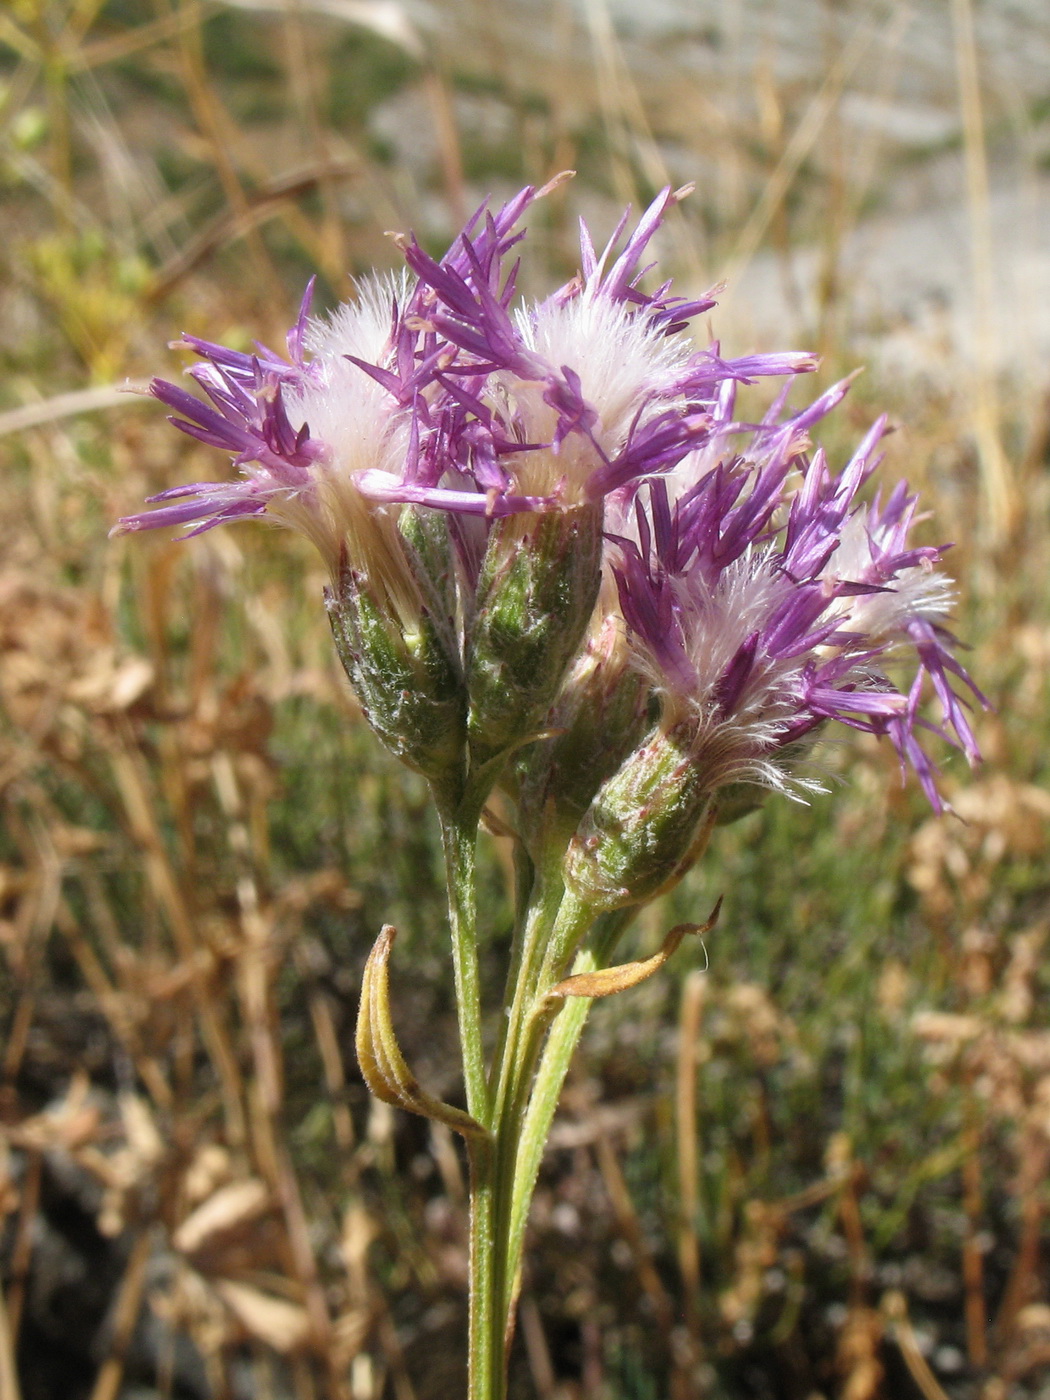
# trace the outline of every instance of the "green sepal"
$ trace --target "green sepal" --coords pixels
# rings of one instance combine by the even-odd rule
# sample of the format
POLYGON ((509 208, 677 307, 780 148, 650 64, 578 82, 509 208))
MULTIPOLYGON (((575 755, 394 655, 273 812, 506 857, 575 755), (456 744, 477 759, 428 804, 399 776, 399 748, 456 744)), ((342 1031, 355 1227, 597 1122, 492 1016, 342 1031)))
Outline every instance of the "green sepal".
MULTIPOLYGON (((447 514, 438 510, 405 505, 402 509, 397 525, 406 559, 422 599, 425 612, 434 629, 440 633, 441 643, 449 656, 459 658, 459 646, 456 621, 457 609, 456 567, 447 514)), ((460 669, 457 658, 456 665, 457 675, 460 669)))
POLYGON ((719 789, 717 825, 722 826, 730 825, 759 809, 763 806, 770 790, 753 783, 741 783, 728 784, 719 789))
POLYGON ((566 886, 594 909, 606 911, 651 900, 675 883, 696 859, 714 817, 710 779, 691 751, 692 725, 665 731, 658 726, 599 790, 571 842, 564 863, 566 886))
POLYGON ((602 783, 612 776, 641 740, 647 717, 648 687, 638 672, 625 669, 620 661, 600 658, 576 684, 574 672, 556 703, 549 720, 550 736, 524 751, 515 768, 520 831, 534 855, 557 841, 564 846, 583 818, 602 783))
POLYGON ((540 732, 569 667, 578 652, 599 592, 602 548, 601 506, 586 506, 567 511, 505 518, 493 525, 479 578, 468 646, 466 676, 469 695, 468 733, 472 759, 477 766, 509 751, 540 732))
POLYGON ((336 589, 326 590, 326 604, 339 657, 371 727, 393 755, 437 784, 455 786, 462 784, 465 744, 466 697, 458 660, 453 650, 452 626, 447 616, 423 606, 410 630, 403 625, 390 607, 381 606, 366 576, 344 562, 336 589))

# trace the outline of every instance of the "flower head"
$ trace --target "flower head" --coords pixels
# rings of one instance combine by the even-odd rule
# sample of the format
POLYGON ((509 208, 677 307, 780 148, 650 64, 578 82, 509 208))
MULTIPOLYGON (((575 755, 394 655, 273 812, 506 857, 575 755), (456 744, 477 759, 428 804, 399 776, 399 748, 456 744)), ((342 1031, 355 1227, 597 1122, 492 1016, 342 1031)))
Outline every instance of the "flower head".
POLYGON ((799 415, 758 427, 748 448, 649 482, 633 501, 633 529, 616 540, 619 555, 612 567, 636 662, 660 695, 665 729, 691 721, 696 761, 710 768, 711 788, 744 781, 789 790, 806 784, 784 759, 828 719, 892 739, 902 760, 914 767, 934 807, 940 808, 933 766, 916 739, 916 728, 932 728, 974 760, 979 756, 962 695, 984 699, 953 654, 946 625, 952 600, 951 583, 935 569, 947 547, 917 546, 910 539, 917 502, 902 482, 884 502, 861 503, 857 494, 878 466, 885 419, 878 420, 840 474, 831 472, 823 449, 808 452, 807 429, 846 391, 842 383, 799 415), (942 723, 933 726, 919 716, 919 704, 928 682, 941 705, 942 723), (900 664, 910 676, 902 690, 890 677, 900 664))
POLYGON ((413 242, 406 249, 406 259, 419 278, 418 305, 427 322, 454 351, 437 370, 425 407, 419 457, 402 477, 374 472, 361 479, 362 489, 381 500, 414 502, 491 517, 516 512, 567 509, 598 501, 629 483, 672 468, 710 436, 711 412, 725 382, 812 371, 817 361, 809 354, 753 356, 735 362, 721 360, 716 348, 699 351, 683 333, 691 319, 716 304, 711 294, 691 301, 672 295, 668 283, 649 295, 640 289, 643 256, 669 210, 688 191, 666 189, 654 200, 616 258, 612 255, 627 226, 626 214, 601 254, 596 254, 587 227, 581 224, 581 272, 540 304, 512 306, 518 264, 506 265, 517 239, 500 239, 500 220, 487 221, 481 235, 463 232, 455 256, 438 263, 413 242))
POLYGON ((331 563, 342 542, 346 514, 358 519, 363 502, 423 505, 487 517, 591 505, 653 473, 670 471, 709 440, 727 384, 812 370, 817 362, 810 354, 755 355, 727 362, 714 346, 700 350, 683 334, 691 319, 714 305, 712 294, 689 300, 672 294, 669 282, 650 293, 641 290, 645 254, 662 221, 686 191, 663 190, 626 238, 627 214, 600 255, 581 224, 581 271, 538 305, 515 304, 517 224, 541 192, 528 187, 494 213, 479 209, 439 262, 408 240, 405 277, 364 281, 355 304, 342 307, 326 322, 309 319, 310 287, 289 337, 287 358, 260 346, 250 355, 187 335, 180 343, 204 357, 189 370, 203 397, 160 379, 150 391, 174 411, 172 423, 198 440, 231 452, 240 478, 176 487, 150 499, 158 509, 122 518, 119 532, 187 524, 191 535, 238 517, 265 514, 310 534, 331 563))

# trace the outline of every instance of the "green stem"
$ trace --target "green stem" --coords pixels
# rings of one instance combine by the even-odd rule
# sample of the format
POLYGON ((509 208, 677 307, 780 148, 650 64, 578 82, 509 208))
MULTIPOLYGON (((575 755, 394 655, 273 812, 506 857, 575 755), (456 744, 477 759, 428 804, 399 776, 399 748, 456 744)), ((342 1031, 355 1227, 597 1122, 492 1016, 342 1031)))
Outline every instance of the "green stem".
MULTIPOLYGON (((569 997, 556 1016, 545 1044, 516 1147, 509 1219, 503 1246, 505 1253, 504 1267, 508 1278, 515 1279, 520 1268, 526 1224, 542 1157, 567 1073, 591 1005, 590 998, 569 997)), ((598 924, 591 946, 579 952, 573 967, 573 973, 596 971, 606 966, 616 942, 637 910, 633 907, 604 916, 598 924)), ((514 1299, 507 1299, 508 1311, 514 1299)))
MULTIPOLYGON (((468 825, 461 810, 443 824, 458 1003, 468 1110, 491 1131, 490 1139, 471 1143, 469 1400, 506 1400, 506 1350, 526 1220, 543 1146, 569 1062, 589 1008, 589 1000, 573 999, 562 1009, 534 1084, 552 1014, 544 1001, 594 919, 590 908, 563 890, 558 865, 536 871, 520 935, 512 1000, 488 1081, 485 1077, 477 960, 474 825, 468 825)), ((605 920, 598 948, 586 957, 605 956, 612 943, 605 931, 612 922, 618 934, 623 919, 605 920)))
POLYGON ((508 1009, 506 1015, 500 1017, 490 1071, 489 1086, 492 1092, 496 1088, 505 1059, 507 1043, 513 1019, 512 1009, 522 981, 522 964, 525 956, 527 939, 533 924, 533 900, 541 898, 540 891, 547 888, 537 879, 535 865, 519 843, 515 850, 515 916, 503 1002, 508 1009))
POLYGON ((441 815, 441 828, 445 858, 453 953, 455 984, 467 1109, 476 1121, 487 1127, 490 1122, 490 1101, 485 1071, 477 941, 476 900, 476 822, 441 815))
MULTIPOLYGON (((477 940, 476 897, 476 858, 477 818, 474 812, 440 810, 446 870, 457 1005, 467 1109, 482 1126, 491 1125, 491 1101, 485 1069, 477 940)), ((494 1154, 492 1140, 469 1142, 470 1184, 469 1267, 470 1272, 468 1386, 469 1400, 503 1400, 503 1346, 498 1334, 498 1295, 495 1289, 494 1264, 497 1257, 493 1224, 494 1154)))
MULTIPOLYGON (((591 1006, 591 999, 574 997, 567 999, 552 1026, 537 1073, 534 1090, 521 1131, 515 1165, 511 1207, 505 1243, 507 1274, 513 1279, 521 1263, 525 1229, 542 1157, 567 1073, 591 1006)), ((588 949, 579 956, 574 971, 584 972, 597 970, 600 964, 588 949)))
POLYGON ((510 1218, 518 1136, 524 1113, 520 1105, 523 1083, 526 1089, 536 1062, 536 1050, 530 1045, 528 1036, 544 954, 562 902, 563 890, 559 876, 550 869, 538 872, 517 950, 517 971, 500 1045, 492 1067, 494 1095, 492 1176, 490 1181, 492 1242, 491 1275, 486 1282, 491 1289, 490 1325, 493 1331, 486 1351, 494 1359, 499 1352, 499 1375, 492 1378, 491 1391, 471 1392, 470 1400, 502 1400, 505 1383, 505 1357, 513 1278, 507 1271, 506 1244, 510 1218))
POLYGON ((494 1265, 498 1254, 494 1228, 494 1176, 495 1158, 491 1142, 469 1144, 470 1170, 468 1400, 503 1400, 505 1392, 505 1362, 502 1327, 494 1265))
MULTIPOLYGON (((561 880, 549 870, 539 872, 523 935, 518 979, 514 991, 502 1053, 493 1067, 497 1087, 492 1122, 494 1150, 492 1188, 492 1275, 488 1281, 492 1290, 491 1323, 495 1332, 488 1353, 494 1356, 498 1347, 505 1353, 516 1289, 517 1259, 512 1262, 509 1251, 521 1139, 536 1068, 551 1019, 543 1001, 549 988, 548 963, 552 949, 577 944, 593 920, 591 909, 563 891, 561 880)), ((481 1392, 485 1400, 502 1400, 504 1372, 490 1391, 481 1392)))
POLYGON ((495 1095, 494 1129, 498 1132, 504 1125, 511 1081, 517 1077, 525 1029, 537 995, 544 958, 564 900, 564 892, 560 877, 549 870, 539 870, 533 885, 532 901, 525 917, 521 938, 513 954, 515 975, 513 984, 507 983, 510 1000, 505 1026, 491 1072, 495 1095))

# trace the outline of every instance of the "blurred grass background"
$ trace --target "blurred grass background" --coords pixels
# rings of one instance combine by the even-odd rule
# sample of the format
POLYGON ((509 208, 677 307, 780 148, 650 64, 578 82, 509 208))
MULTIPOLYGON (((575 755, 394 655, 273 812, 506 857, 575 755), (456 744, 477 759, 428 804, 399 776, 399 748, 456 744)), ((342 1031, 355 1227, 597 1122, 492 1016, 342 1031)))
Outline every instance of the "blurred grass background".
MULTIPOLYGON (((579 176, 536 212, 523 285, 535 292, 572 273, 579 212, 601 237, 666 181, 699 183, 663 236, 662 258, 686 289, 732 280, 708 327, 729 348, 820 348, 825 383, 863 360, 870 366, 827 436, 839 461, 883 405, 900 425, 886 470, 921 485, 960 586, 958 627, 995 711, 978 719, 986 765, 973 777, 949 758, 944 783, 958 816, 934 818, 882 748, 846 736, 828 752, 835 790, 806 809, 780 800, 723 832, 701 868, 631 935, 640 950, 726 895, 705 953, 684 947, 667 974, 594 1010, 540 1179, 512 1367, 514 1395, 542 1400, 1002 1400, 1050 1395, 1047 1207, 1050 1124, 1047 506, 1050 266, 1039 232, 1050 198, 1050 23, 1040 3, 744 0, 729 5, 487 0, 11 0, 0 13, 0 451, 0 1283, 1 1400, 446 1399, 464 1389, 464 1168, 449 1138, 367 1099, 352 1056, 359 968, 381 922, 400 927, 395 1006, 404 1046, 424 1084, 459 1094, 439 851, 423 785, 377 751, 337 670, 320 601, 321 569, 301 540, 254 527, 216 531, 186 547, 160 537, 107 541, 108 526, 150 492, 224 468, 119 386, 176 368, 164 344, 183 330, 238 345, 281 343, 308 275, 318 271, 322 306, 352 294, 351 276, 398 260, 385 231, 412 228, 437 252, 473 205, 572 166, 579 176)), ((507 850, 485 841, 488 988, 498 996, 505 947, 507 850)))

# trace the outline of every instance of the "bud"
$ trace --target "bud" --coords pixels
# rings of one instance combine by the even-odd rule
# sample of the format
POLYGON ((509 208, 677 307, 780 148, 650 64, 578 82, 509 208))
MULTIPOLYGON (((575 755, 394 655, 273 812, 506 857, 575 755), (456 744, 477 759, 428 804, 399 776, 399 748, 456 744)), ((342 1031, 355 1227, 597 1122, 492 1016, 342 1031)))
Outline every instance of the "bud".
POLYGON ((432 521, 421 518, 427 512, 405 511, 390 554, 399 553, 398 607, 392 601, 388 581, 353 567, 344 553, 335 586, 326 592, 326 603, 339 656, 371 727, 395 756, 434 782, 455 787, 462 781, 465 729, 465 692, 457 654, 450 600, 454 588, 445 520, 432 521))
POLYGON ((711 772, 694 749, 695 726, 687 722, 665 731, 659 725, 600 788, 570 844, 565 861, 565 883, 574 894, 598 912, 650 901, 679 879, 698 856, 713 817, 711 772))
POLYGON ((627 668, 623 630, 617 619, 607 615, 597 633, 573 667, 550 715, 551 735, 525 751, 516 766, 519 830, 535 856, 540 847, 556 841, 564 848, 602 783, 617 769, 643 736, 648 704, 648 686, 636 670, 627 668))
POLYGON ((544 723, 569 666, 579 648, 599 591, 602 542, 601 506, 585 506, 570 510, 519 514, 501 519, 492 528, 476 592, 475 613, 468 646, 469 738, 473 758, 481 765, 532 738, 544 723))

